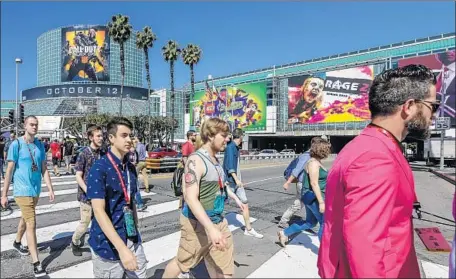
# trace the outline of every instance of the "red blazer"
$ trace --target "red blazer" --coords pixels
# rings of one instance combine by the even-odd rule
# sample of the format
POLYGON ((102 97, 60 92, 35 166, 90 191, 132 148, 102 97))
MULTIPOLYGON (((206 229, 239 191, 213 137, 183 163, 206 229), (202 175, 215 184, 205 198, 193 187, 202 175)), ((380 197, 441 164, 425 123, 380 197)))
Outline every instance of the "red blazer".
POLYGON ((324 278, 421 278, 414 246, 412 217, 413 205, 416 198, 412 171, 397 142, 383 133, 378 128, 370 126, 363 130, 361 134, 344 147, 337 157, 328 175, 325 200, 324 227, 318 258, 319 275, 324 278))

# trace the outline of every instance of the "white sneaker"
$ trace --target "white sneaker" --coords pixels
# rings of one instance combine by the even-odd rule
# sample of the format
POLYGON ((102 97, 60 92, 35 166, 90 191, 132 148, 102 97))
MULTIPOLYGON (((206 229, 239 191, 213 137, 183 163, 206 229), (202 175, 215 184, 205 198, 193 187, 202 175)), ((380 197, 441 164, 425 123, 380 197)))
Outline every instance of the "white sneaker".
POLYGON ((264 235, 260 234, 254 230, 254 229, 253 227, 250 231, 246 229, 245 228, 244 235, 248 236, 252 236, 256 238, 262 239, 264 237, 262 236, 264 235))

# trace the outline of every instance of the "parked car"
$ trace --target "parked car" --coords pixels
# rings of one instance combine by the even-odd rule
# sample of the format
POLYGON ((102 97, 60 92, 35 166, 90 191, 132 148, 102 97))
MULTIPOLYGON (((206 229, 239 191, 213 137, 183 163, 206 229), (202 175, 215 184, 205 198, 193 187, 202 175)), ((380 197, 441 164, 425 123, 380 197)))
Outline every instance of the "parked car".
POLYGON ((283 149, 280 153, 280 154, 287 155, 294 155, 295 153, 296 152, 292 149, 283 149))
POLYGON ((273 155, 271 156, 278 155, 278 151, 273 149, 263 149, 263 151, 262 149, 258 155, 262 156, 273 155))
POLYGON ((249 155, 258 155, 260 152, 260 150, 255 148, 256 149, 250 149, 249 151, 249 155))
POLYGON ((159 147, 148 153, 149 157, 150 158, 155 159, 159 159, 167 157, 176 157, 178 154, 178 152, 170 148, 163 147, 159 147))

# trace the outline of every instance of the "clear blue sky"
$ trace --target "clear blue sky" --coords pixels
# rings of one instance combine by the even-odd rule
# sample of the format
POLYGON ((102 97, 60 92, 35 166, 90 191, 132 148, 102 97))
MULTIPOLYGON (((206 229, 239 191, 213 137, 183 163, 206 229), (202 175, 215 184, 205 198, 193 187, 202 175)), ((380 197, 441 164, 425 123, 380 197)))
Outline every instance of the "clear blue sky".
MULTIPOLYGON (((196 80, 203 80, 209 73, 215 77, 314 58, 450 32, 455 32, 455 3, 450 1, 444 2, 387 2, 292 2, 288 3, 256 2, 198 2, 194 3, 158 2, 1 2, 1 99, 15 99, 15 58, 20 57, 25 61, 20 67, 20 90, 36 86, 36 41, 38 36, 48 30, 63 26, 78 24, 106 24, 113 14, 121 13, 129 16, 134 29, 139 30, 148 24, 159 37, 155 47, 150 50, 152 83, 153 88, 169 87, 169 66, 162 60, 161 47, 170 39, 176 40, 182 47, 191 42, 198 45, 204 50, 202 60, 196 67, 196 80)), ((176 86, 180 87, 189 82, 189 69, 180 61, 176 67, 176 86)))

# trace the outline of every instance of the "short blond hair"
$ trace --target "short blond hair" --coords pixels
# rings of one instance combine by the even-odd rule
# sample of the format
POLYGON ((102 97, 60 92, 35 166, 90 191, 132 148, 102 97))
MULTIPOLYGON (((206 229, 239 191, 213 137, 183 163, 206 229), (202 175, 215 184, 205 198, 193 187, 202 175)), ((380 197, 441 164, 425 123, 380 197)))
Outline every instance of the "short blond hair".
POLYGON ((217 134, 222 133, 228 134, 230 130, 227 122, 219 118, 211 118, 207 120, 206 120, 201 127, 200 131, 200 135, 202 143, 203 144, 207 143, 209 141, 210 137, 215 137, 217 134))

